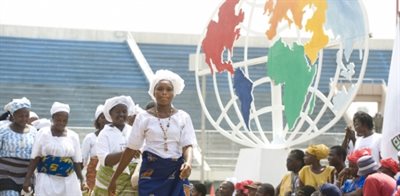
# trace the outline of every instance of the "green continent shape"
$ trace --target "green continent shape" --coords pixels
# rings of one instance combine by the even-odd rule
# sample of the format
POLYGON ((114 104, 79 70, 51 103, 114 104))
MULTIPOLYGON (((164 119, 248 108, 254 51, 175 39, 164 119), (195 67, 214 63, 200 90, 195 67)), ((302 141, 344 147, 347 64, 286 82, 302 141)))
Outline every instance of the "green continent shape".
POLYGON ((289 129, 292 129, 300 115, 307 96, 308 88, 313 80, 316 72, 316 66, 309 66, 307 62, 303 46, 294 43, 292 47, 287 46, 279 39, 270 49, 268 55, 267 70, 267 74, 275 83, 275 85, 282 84, 283 88, 283 103, 285 107, 285 114, 289 129))

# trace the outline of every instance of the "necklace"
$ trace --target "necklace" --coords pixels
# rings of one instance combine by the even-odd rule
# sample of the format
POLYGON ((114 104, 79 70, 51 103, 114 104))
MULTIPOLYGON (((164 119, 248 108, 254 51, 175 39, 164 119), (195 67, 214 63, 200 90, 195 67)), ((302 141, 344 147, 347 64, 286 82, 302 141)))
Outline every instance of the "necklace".
POLYGON ((173 112, 172 107, 168 116, 168 121, 165 129, 163 125, 162 125, 159 113, 157 107, 156 108, 156 114, 158 119, 159 125, 163 133, 164 145, 164 151, 168 151, 167 138, 168 140, 167 136, 167 132, 170 125, 170 121, 172 112, 172 110, 173 112))

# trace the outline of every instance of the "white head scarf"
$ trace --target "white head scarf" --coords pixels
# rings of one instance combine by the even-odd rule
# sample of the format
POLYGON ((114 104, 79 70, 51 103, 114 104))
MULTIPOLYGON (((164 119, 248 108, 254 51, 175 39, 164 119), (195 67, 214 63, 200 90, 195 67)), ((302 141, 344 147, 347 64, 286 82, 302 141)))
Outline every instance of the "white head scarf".
POLYGON ((4 110, 10 112, 12 114, 16 111, 20 109, 25 108, 29 109, 31 108, 31 104, 30 100, 25 97, 24 97, 20 99, 14 99, 10 102, 4 106, 4 110))
POLYGON ((50 127, 51 125, 51 121, 47 119, 43 118, 41 119, 36 120, 31 123, 32 125, 33 126, 38 130, 45 127, 50 127))
POLYGON ((173 86, 174 90, 174 97, 182 92, 185 86, 184 81, 180 76, 173 72, 168 70, 158 70, 155 74, 151 80, 151 81, 148 93, 153 98, 151 99, 155 100, 154 94, 155 86, 162 80, 167 80, 171 82, 173 86))
POLYGON ((50 114, 52 115, 58 112, 67 112, 69 115, 70 111, 70 108, 68 104, 66 104, 58 102, 54 102, 50 110, 50 114))
POLYGON ((30 110, 29 117, 32 118, 39 118, 39 117, 35 112, 31 111, 30 110))
POLYGON ((136 115, 141 112, 144 111, 137 103, 136 105, 132 106, 132 107, 129 114, 128 115, 128 116, 132 116, 136 115))
POLYGON ((127 106, 128 110, 128 114, 133 113, 131 112, 134 108, 135 103, 134 102, 130 96, 125 96, 121 95, 123 96, 118 96, 110 98, 106 100, 104 106, 103 113, 107 121, 112 122, 112 119, 110 113, 109 113, 112 108, 119 104, 122 104, 127 106))
POLYGON ((95 120, 97 120, 99 116, 103 113, 104 105, 103 104, 99 104, 96 109, 95 114, 95 120))

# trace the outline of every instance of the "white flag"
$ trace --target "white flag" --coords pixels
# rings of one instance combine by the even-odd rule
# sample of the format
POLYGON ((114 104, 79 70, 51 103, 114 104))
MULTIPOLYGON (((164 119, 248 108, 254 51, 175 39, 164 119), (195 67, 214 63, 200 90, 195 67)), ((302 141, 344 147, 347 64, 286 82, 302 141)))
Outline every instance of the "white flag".
POLYGON ((400 151, 400 26, 398 21, 396 27, 396 32, 392 54, 390 69, 389 74, 387 91, 385 105, 383 125, 382 132, 382 143, 381 154, 382 158, 387 158, 391 157, 397 160, 397 152, 400 151))

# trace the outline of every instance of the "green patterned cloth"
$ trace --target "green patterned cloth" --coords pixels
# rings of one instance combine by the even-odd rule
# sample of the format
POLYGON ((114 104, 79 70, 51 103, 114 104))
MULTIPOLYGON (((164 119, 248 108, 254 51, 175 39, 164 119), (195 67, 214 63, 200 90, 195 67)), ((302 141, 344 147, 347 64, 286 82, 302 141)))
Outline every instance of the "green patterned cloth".
MULTIPOLYGON (((131 180, 131 176, 137 164, 138 163, 130 163, 128 166, 130 173, 131 174, 123 173, 118 177, 118 178, 116 182, 117 187, 116 188, 116 195, 121 196, 136 196, 138 195, 137 190, 132 189, 131 180)), ((100 166, 99 170, 97 171, 96 180, 100 182, 101 184, 108 185, 114 172, 114 168, 107 166, 100 166)), ((108 195, 108 191, 107 189, 103 189, 97 186, 95 186, 93 193, 94 196, 106 196, 108 195)))

